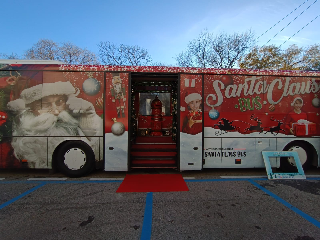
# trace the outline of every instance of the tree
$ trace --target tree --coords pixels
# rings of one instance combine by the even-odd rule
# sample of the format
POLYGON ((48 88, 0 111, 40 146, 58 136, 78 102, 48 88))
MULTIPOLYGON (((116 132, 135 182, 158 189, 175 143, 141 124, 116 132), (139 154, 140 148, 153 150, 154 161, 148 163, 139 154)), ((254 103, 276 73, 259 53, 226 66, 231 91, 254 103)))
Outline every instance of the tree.
POLYGON ((251 52, 239 60, 239 64, 240 68, 257 69, 289 70, 319 70, 320 62, 320 45, 316 44, 306 48, 300 47, 296 45, 292 45, 287 48, 283 50, 279 47, 273 45, 260 47, 257 46, 253 48, 251 52))
POLYGON ((58 44, 48 39, 41 39, 32 47, 26 51, 25 56, 26 59, 43 60, 58 60, 58 55, 59 49, 58 44))
POLYGON ((99 62, 95 54, 86 49, 83 49, 69 42, 65 43, 64 42, 60 48, 59 46, 59 50, 58 59, 63 62, 67 64, 75 64, 94 65, 99 64, 99 62))
POLYGON ((0 54, 0 58, 7 59, 20 59, 20 58, 16 53, 12 53, 10 54, 0 54))
POLYGON ((298 47, 298 46, 294 44, 292 45, 291 45, 286 49, 282 51, 282 57, 281 70, 296 70, 303 69, 304 67, 303 54, 304 56, 304 50, 302 47, 298 47))
POLYGON ((320 46, 319 44, 315 44, 310 46, 305 50, 305 53, 303 57, 303 62, 304 60, 305 64, 304 70, 313 70, 320 71, 320 46))
POLYGON ((98 45, 99 49, 99 55, 101 60, 103 64, 110 65, 119 65, 138 66, 147 65, 151 64, 152 60, 147 50, 138 46, 133 46, 122 44, 119 45, 119 46, 112 43, 108 41, 104 42, 100 42, 98 45))
POLYGON ((60 45, 51 40, 45 39, 40 39, 33 47, 26 51, 25 56, 26 59, 45 60, 56 60, 61 61, 67 64, 80 64, 91 65, 100 64, 95 54, 86 49, 81 48, 69 42, 63 43, 60 45))
POLYGON ((178 65, 184 67, 201 67, 208 68, 206 67, 223 68, 231 68, 236 65, 238 60, 242 57, 251 49, 255 42, 254 38, 254 34, 250 30, 246 32, 242 33, 237 33, 231 34, 221 33, 215 36, 211 33, 206 30, 201 32, 198 38, 191 41, 189 43, 186 51, 180 53, 176 58, 178 65))
POLYGON ((256 46, 252 49, 250 53, 247 54, 241 58, 240 59, 238 64, 240 68, 251 69, 280 69, 281 67, 281 61, 282 63, 281 54, 282 56, 281 50, 279 47, 272 45, 268 45, 270 46, 264 46, 262 47, 256 46))
POLYGON ((176 61, 177 61, 179 66, 186 67, 210 67, 211 57, 213 53, 212 44, 212 34, 211 34, 206 31, 202 32, 201 32, 198 38, 193 40, 189 42, 186 52, 182 52, 176 57, 176 61))

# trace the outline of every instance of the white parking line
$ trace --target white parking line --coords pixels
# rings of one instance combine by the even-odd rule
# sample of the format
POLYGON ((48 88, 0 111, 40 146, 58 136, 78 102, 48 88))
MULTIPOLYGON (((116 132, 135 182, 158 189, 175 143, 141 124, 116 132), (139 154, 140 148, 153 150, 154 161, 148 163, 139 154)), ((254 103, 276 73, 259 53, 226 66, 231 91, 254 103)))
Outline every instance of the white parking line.
POLYGON ((195 179, 195 177, 183 177, 183 179, 195 179))
POLYGON ((124 178, 91 178, 88 180, 95 181, 101 181, 116 180, 124 180, 124 178))
POLYGON ((30 178, 26 180, 30 181, 64 181, 68 179, 66 178, 30 178))
POLYGON ((265 175, 261 175, 263 176, 220 176, 220 178, 232 178, 230 179, 235 178, 242 178, 240 179, 245 178, 264 178, 268 177, 265 175))

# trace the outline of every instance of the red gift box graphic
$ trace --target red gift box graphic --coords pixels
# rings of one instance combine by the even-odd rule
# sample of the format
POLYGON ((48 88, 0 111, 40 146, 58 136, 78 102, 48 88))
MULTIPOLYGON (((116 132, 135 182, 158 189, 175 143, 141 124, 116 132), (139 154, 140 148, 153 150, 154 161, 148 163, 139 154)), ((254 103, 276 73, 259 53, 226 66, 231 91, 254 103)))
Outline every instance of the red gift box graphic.
POLYGON ((297 136, 312 136, 316 134, 316 124, 308 121, 306 120, 300 119, 302 120, 298 120, 298 122, 292 124, 293 128, 294 135, 297 136))

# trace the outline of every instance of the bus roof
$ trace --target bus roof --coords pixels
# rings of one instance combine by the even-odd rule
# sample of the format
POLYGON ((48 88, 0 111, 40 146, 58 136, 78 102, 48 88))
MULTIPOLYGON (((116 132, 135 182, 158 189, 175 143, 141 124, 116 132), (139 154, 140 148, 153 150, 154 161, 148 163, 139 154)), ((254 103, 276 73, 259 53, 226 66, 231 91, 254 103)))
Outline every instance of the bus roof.
POLYGON ((13 59, 0 59, 0 64, 64 64, 63 62, 55 60, 29 60, 13 59))
POLYGON ((185 67, 180 67, 152 66, 125 66, 103 65, 71 65, 62 63, 58 61, 44 60, 0 60, 0 65, 7 65, 1 67, 0 70, 7 71, 15 71, 31 69, 35 67, 39 70, 43 70, 66 71, 85 72, 89 71, 96 72, 94 71, 109 72, 120 72, 143 73, 166 74, 198 74, 221 75, 240 75, 263 76, 284 76, 297 77, 301 76, 310 77, 320 77, 320 71, 313 71, 291 70, 263 70, 241 69, 233 68, 229 69, 207 68, 185 67), (41 64, 43 67, 41 68, 41 64))

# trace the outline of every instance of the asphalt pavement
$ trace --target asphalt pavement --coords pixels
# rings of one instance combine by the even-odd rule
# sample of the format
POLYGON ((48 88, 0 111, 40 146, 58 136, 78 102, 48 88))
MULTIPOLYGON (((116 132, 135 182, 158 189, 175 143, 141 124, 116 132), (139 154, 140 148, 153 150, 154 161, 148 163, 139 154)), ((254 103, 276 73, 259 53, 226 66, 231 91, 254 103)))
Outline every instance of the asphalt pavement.
POLYGON ((181 192, 115 193, 126 174, 155 173, 173 173, 172 171, 152 170, 142 170, 125 173, 95 172, 84 178, 69 179, 59 174, 46 171, 6 171, 0 172, 0 239, 156 239, 287 239, 302 240, 320 239, 320 169, 309 170, 306 180, 268 180, 264 169, 227 170, 223 169, 192 172, 181 172, 190 191, 181 192))

